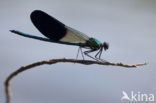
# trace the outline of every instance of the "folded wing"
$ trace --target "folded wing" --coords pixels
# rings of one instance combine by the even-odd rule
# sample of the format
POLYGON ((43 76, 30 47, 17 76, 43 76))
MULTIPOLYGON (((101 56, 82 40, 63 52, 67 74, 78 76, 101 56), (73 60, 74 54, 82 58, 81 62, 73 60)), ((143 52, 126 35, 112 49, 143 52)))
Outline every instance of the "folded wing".
POLYGON ((76 30, 72 28, 65 25, 53 17, 44 12, 40 10, 36 10, 32 12, 30 17, 31 19, 31 20, 37 29, 45 36, 51 39, 51 40, 60 41, 68 42, 79 43, 85 43, 88 39, 89 41, 89 37, 83 33, 76 30))

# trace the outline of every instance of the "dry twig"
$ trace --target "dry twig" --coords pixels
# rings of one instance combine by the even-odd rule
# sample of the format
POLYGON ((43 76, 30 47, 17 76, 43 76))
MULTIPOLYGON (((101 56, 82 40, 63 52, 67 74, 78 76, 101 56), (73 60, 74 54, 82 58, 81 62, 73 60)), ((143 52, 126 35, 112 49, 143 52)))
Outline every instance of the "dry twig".
POLYGON ((118 66, 125 67, 129 68, 142 66, 147 64, 146 62, 138 64, 132 65, 125 64, 121 63, 117 63, 105 62, 96 61, 86 60, 80 60, 72 59, 68 59, 62 58, 64 59, 54 59, 41 61, 37 62, 24 66, 20 67, 19 69, 12 73, 8 76, 5 82, 5 87, 6 99, 6 103, 10 103, 11 96, 10 94, 10 90, 9 88, 11 79, 17 75, 18 74, 26 70, 39 66, 45 64, 49 64, 49 65, 62 62, 78 63, 80 64, 89 65, 94 64, 105 65, 118 66))

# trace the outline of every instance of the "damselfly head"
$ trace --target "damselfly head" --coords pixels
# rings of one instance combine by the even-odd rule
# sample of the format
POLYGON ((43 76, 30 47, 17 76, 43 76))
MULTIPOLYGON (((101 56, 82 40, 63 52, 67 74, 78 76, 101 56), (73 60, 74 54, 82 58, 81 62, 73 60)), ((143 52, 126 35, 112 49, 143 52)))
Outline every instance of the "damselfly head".
POLYGON ((109 48, 109 44, 106 42, 105 41, 102 45, 105 51, 109 48))

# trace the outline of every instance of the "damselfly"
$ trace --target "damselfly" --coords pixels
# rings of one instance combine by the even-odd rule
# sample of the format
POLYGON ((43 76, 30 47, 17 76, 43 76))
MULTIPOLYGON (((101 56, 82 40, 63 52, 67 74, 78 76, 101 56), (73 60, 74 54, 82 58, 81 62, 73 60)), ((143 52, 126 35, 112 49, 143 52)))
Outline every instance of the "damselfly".
POLYGON ((102 43, 96 39, 91 37, 89 37, 83 33, 76 30, 68 26, 67 26, 56 19, 55 18, 40 10, 36 10, 32 12, 30 16, 32 22, 35 26, 43 35, 47 37, 47 38, 37 36, 33 35, 32 35, 15 30, 10 30, 10 31, 19 35, 20 35, 31 38, 36 39, 43 41, 51 42, 55 43, 64 44, 68 45, 79 46, 77 57, 78 57, 79 51, 81 51, 82 56, 84 60, 84 58, 83 54, 93 59, 99 61, 97 60, 102 60, 101 57, 101 55, 103 51, 103 49, 106 50, 110 47, 109 46, 107 42, 102 43), (90 55, 89 54, 89 53, 97 51, 96 55, 94 57, 90 55), (83 48, 87 49, 87 50, 83 52, 82 49, 83 48))

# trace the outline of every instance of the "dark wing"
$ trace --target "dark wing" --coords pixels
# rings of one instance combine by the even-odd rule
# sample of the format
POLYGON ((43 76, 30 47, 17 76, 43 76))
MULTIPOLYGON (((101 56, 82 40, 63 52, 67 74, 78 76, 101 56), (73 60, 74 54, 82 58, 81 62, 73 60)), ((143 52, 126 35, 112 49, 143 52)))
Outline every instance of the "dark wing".
POLYGON ((57 41, 72 42, 81 43, 85 43, 88 39, 89 41, 89 37, 86 35, 72 28, 65 25, 53 17, 44 12, 40 10, 36 10, 32 12, 30 18, 31 16, 31 19, 36 28, 45 36, 51 39, 57 41))

